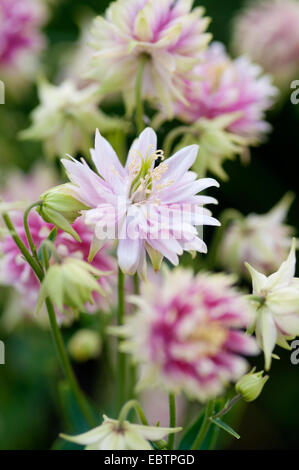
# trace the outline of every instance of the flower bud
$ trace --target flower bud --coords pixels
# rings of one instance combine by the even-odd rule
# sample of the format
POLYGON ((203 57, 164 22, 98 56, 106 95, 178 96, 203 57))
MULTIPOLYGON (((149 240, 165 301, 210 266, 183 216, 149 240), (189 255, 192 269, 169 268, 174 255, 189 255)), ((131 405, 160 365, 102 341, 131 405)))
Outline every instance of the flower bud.
POLYGON ((78 235, 71 225, 81 215, 80 211, 88 209, 84 204, 76 199, 74 195, 74 192, 69 184, 65 184, 53 188, 45 192, 41 197, 41 204, 37 211, 46 222, 53 224, 59 228, 73 236, 76 240, 81 241, 78 235))
POLYGON ((269 376, 263 376, 264 371, 255 372, 255 367, 251 372, 245 375, 237 382, 236 387, 236 391, 241 394, 243 399, 248 402, 251 402, 257 399, 261 393, 265 384, 269 378, 269 376))
POLYGON ((100 355, 102 347, 102 342, 99 334, 95 331, 88 329, 81 329, 74 334, 70 340, 68 344, 68 349, 72 358, 78 362, 85 362, 91 359, 95 359, 100 355))
POLYGON ((105 297, 105 292, 95 278, 106 275, 110 273, 100 271, 84 261, 73 258, 67 258, 60 263, 52 265, 49 268, 42 283, 37 303, 36 312, 40 310, 44 301, 48 298, 62 311, 64 307, 68 307, 80 310, 84 310, 87 303, 93 304, 93 293, 97 292, 105 297))

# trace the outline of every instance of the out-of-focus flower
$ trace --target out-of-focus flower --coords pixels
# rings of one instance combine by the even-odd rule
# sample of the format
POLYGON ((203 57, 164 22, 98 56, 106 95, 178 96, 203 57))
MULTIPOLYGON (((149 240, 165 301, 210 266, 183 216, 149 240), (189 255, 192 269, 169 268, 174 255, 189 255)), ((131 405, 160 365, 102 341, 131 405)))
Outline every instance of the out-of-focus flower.
POLYGON ((98 270, 90 264, 75 258, 71 257, 50 266, 46 273, 40 289, 36 308, 36 312, 40 312, 39 311, 48 297, 61 312, 65 306, 78 310, 84 310, 86 304, 93 304, 93 293, 98 292, 100 295, 105 296, 105 292, 95 278, 106 274, 98 270))
POLYGON ((293 193, 287 193, 279 203, 268 213, 264 215, 251 214, 246 217, 241 216, 233 220, 232 224, 225 230, 224 238, 218 249, 218 257, 219 264, 233 272, 243 276, 248 276, 248 272, 245 267, 245 262, 247 262, 263 273, 270 274, 279 268, 279 267, 288 254, 294 232, 292 227, 283 224, 294 198, 293 193))
MULTIPOLYGON (((169 398, 168 394, 164 390, 158 389, 146 389, 141 392, 139 399, 146 416, 148 417, 149 424, 155 425, 159 422, 160 426, 167 426, 169 423, 169 398)), ((184 426, 187 410, 187 401, 185 397, 181 395, 176 397, 176 424, 180 426, 184 426)))
POLYGON ((71 226, 80 215, 80 211, 88 208, 76 199, 74 197, 71 184, 65 184, 53 188, 45 192, 41 197, 41 204, 37 210, 38 212, 47 223, 51 223, 72 236, 79 241, 80 241, 79 237, 72 226, 71 226))
POLYGON ((243 376, 237 383, 235 388, 238 394, 239 393, 245 401, 250 402, 256 400, 262 392, 264 386, 268 380, 270 376, 263 376, 264 372, 265 371, 255 372, 255 367, 251 372, 243 376))
POLYGON ((36 70, 38 55, 44 45, 45 41, 40 29, 47 19, 47 10, 43 2, 36 0, 0 0, 0 74, 7 87, 13 91, 15 86, 25 80, 31 78, 36 70))
POLYGON ((101 426, 99 426, 81 435, 73 436, 63 434, 59 435, 64 439, 77 444, 85 446, 85 450, 152 450, 153 448, 149 442, 150 441, 157 441, 162 439, 169 434, 178 432, 182 428, 167 428, 141 425, 139 424, 133 424, 127 421, 121 423, 120 421, 111 419, 104 415, 104 420, 101 426))
MULTIPOLYGON (((35 275, 21 254, 10 235, 7 234, 0 243, 0 248, 2 255, 0 259, 0 284, 12 286, 18 290, 26 301, 29 310, 34 310, 37 301, 40 285, 35 275)), ((59 231, 54 244, 59 255, 62 259, 72 257, 78 260, 87 261, 93 234, 89 228, 83 223, 82 219, 77 219, 73 226, 80 238, 81 243, 68 234, 64 232, 59 231)), ((42 242, 49 236, 53 226, 44 222, 37 212, 31 212, 29 218, 29 225, 33 241, 38 252, 42 242)), ((114 287, 114 275, 109 276, 101 276, 98 281, 101 287, 107 294, 107 299, 99 295, 95 292, 93 298, 95 304, 93 308, 107 310, 109 306, 108 298, 114 287)), ((108 252, 108 246, 104 246, 97 254, 92 263, 92 267, 99 271, 110 272, 116 272, 115 262, 108 252)), ((13 215, 13 221, 17 231, 24 244, 28 247, 28 244, 23 224, 23 219, 22 214, 17 213, 13 215)), ((57 316, 61 317, 61 312, 57 312, 57 316)), ((92 307, 87 310, 92 311, 92 307)))
POLYGON ((144 277, 146 266, 146 251, 154 264, 154 269, 158 270, 164 256, 175 265, 178 265, 178 256, 185 250, 190 251, 207 252, 207 247, 197 234, 196 226, 211 225, 219 225, 218 221, 211 216, 210 212, 203 208, 203 204, 216 202, 215 199, 205 196, 196 196, 197 193, 211 186, 219 186, 215 180, 209 178, 196 180, 197 174, 187 171, 194 163, 198 150, 198 146, 192 146, 182 149, 170 158, 156 166, 156 161, 163 157, 163 152, 157 150, 157 138, 153 129, 147 128, 132 145, 125 168, 121 164, 110 144, 96 131, 95 149, 90 153, 99 175, 92 171, 85 162, 62 160, 74 187, 74 191, 79 200, 91 208, 83 213, 86 223, 94 227, 95 241, 91 251, 94 253, 106 239, 118 239, 118 264, 125 273, 133 274, 137 271, 144 277))
POLYGON ((254 325, 258 342, 264 352, 265 358, 265 367, 268 371, 271 366, 272 353, 276 344, 287 349, 291 349, 288 344, 287 341, 299 335, 299 279, 295 277, 296 258, 295 253, 296 243, 296 239, 293 239, 292 247, 289 255, 286 261, 282 263, 278 271, 268 277, 257 271, 251 266, 247 264, 250 273, 252 278, 253 288, 253 298, 252 302, 256 305, 256 319, 254 325))
POLYGON ((264 1, 256 2, 249 6, 239 14, 235 21, 233 41, 233 49, 238 54, 246 54, 263 67, 263 69, 274 76, 277 85, 283 88, 289 88, 290 82, 297 77, 299 69, 299 5, 297 0, 265 0, 264 1))
POLYGON ((68 343, 68 349, 72 358, 79 362, 85 362, 89 360, 97 358, 100 355, 102 347, 102 342, 98 332, 88 329, 79 329, 71 338, 68 343))
POLYGON ((40 105, 32 112, 32 126, 21 132, 20 136, 24 139, 43 141, 45 152, 49 157, 59 156, 69 153, 75 154, 79 152, 88 153, 91 146, 91 136, 95 128, 99 127, 103 133, 112 131, 122 128, 127 128, 127 123, 120 119, 107 116, 98 108, 98 101, 97 94, 98 86, 93 84, 81 89, 77 89, 75 85, 70 79, 57 86, 52 85, 43 79, 39 85, 39 91, 40 105))
POLYGON ((229 177, 223 168, 224 161, 234 159, 236 155, 244 155, 249 142, 246 138, 239 135, 228 130, 230 124, 236 120, 236 113, 231 113, 211 119, 202 118, 197 121, 189 128, 180 142, 177 149, 194 144, 199 144, 199 151, 198 156, 193 167, 196 172, 200 175, 208 170, 214 174, 219 178, 226 181, 229 177))
POLYGON ((247 371, 247 361, 240 355, 245 354, 256 354, 258 350, 255 340, 238 329, 245 327, 251 323, 253 314, 249 305, 232 286, 232 277, 221 274, 198 274, 195 278, 190 270, 175 269, 177 270, 167 271, 163 284, 160 279, 155 283, 143 285, 141 297, 131 297, 138 307, 138 312, 126 320, 126 325, 110 330, 126 338, 120 349, 132 354, 133 360, 141 364, 143 371, 139 387, 163 386, 168 392, 185 392, 189 397, 204 401, 221 393, 228 382, 237 380, 247 371))
POLYGON ((252 144, 256 144, 271 127, 265 120, 265 112, 270 108, 277 93, 277 89, 272 85, 270 77, 263 75, 260 67, 251 63, 246 57, 241 57, 233 61, 227 54, 223 45, 219 43, 213 43, 203 55, 202 63, 198 68, 198 73, 203 80, 185 82, 185 96, 188 106, 178 103, 177 110, 178 116, 189 123, 193 123, 202 118, 213 119, 220 116, 232 114, 232 122, 227 122, 227 130, 245 138, 252 144))
POLYGON ((147 58, 142 91, 143 96, 164 103, 168 115, 172 114, 174 101, 185 101, 182 92, 183 79, 194 76, 193 71, 194 65, 198 63, 200 52, 204 50, 210 39, 210 35, 205 33, 210 19, 203 17, 204 9, 196 8, 191 12, 193 2, 189 0, 164 0, 160 2, 153 0, 119 0, 112 3, 108 9, 104 18, 99 16, 95 19, 91 33, 91 46, 95 51, 91 62, 89 76, 98 79, 104 92, 122 91, 127 102, 130 106, 134 105, 136 81, 140 62, 143 57, 147 58))
POLYGON ((13 170, 8 174, 0 187, 0 194, 3 201, 9 203, 21 201, 28 205, 39 199, 40 194, 56 184, 57 184, 57 176, 51 167, 41 164, 37 164, 28 175, 16 169, 13 170))

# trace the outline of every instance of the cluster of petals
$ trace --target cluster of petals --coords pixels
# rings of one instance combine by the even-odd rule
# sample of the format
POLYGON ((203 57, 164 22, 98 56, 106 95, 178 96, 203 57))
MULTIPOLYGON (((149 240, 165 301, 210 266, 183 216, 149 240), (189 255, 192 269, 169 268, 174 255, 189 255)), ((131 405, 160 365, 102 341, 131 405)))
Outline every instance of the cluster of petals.
POLYGON ((197 179, 197 173, 189 171, 197 158, 198 148, 195 144, 184 148, 168 159, 163 160, 163 152, 157 150, 157 136, 152 129, 146 128, 132 144, 125 167, 120 162, 111 145, 96 131, 95 149, 90 152, 98 173, 94 172, 84 160, 62 160, 73 186, 74 196, 91 209, 83 211, 85 223, 94 229, 94 238, 91 250, 92 254, 96 252, 106 240, 118 239, 118 264, 125 273, 134 274, 137 270, 141 276, 146 276, 146 252, 150 257, 155 269, 158 270, 164 257, 177 266, 179 257, 185 251, 206 253, 207 247, 198 233, 197 226, 220 224, 203 205, 209 203, 216 203, 215 199, 208 196, 199 196, 198 193, 212 186, 220 186, 213 178, 197 179))
POLYGON ((94 51, 90 66, 89 76, 96 79, 100 82, 103 91, 122 91, 127 102, 134 99, 134 93, 140 60, 147 57, 143 83, 143 96, 152 99, 162 101, 170 115, 173 110, 173 103, 177 100, 185 101, 182 92, 183 78, 193 76, 194 65, 198 63, 200 52, 205 49, 210 39, 210 35, 205 33, 210 19, 203 17, 203 9, 199 7, 192 9, 193 0, 117 0, 111 4, 106 13, 105 18, 100 16, 95 19, 91 31, 91 38, 90 43, 94 51))
POLYGON ((252 278, 254 296, 253 301, 256 305, 257 310, 254 325, 258 342, 264 352, 265 358, 265 366, 268 371, 271 365, 272 354, 276 344, 286 349, 290 349, 287 341, 299 335, 299 278, 295 278, 296 262, 296 239, 293 239, 292 247, 287 260, 282 263, 278 271, 267 277, 248 264, 247 265, 252 278))
POLYGON ((243 56, 233 60, 228 56, 224 47, 221 43, 212 43, 208 49, 203 55, 202 63, 197 67, 201 80, 197 81, 185 81, 185 89, 184 94, 187 105, 178 103, 176 112, 181 118, 189 123, 193 123, 202 118, 213 119, 225 115, 235 115, 228 129, 232 132, 242 136, 254 142, 262 137, 271 128, 265 120, 265 112, 270 108, 277 93, 277 89, 272 85, 271 78, 263 74, 260 66, 251 63, 247 57, 243 56))
POLYGON ((229 382, 238 380, 246 371, 248 366, 246 359, 241 355, 252 355, 259 351, 254 339, 243 332, 241 328, 245 328, 252 322, 253 312, 248 303, 232 285, 233 281, 231 277, 223 274, 213 274, 201 273, 194 277, 192 271, 180 269, 166 271, 162 286, 160 276, 153 282, 144 284, 140 298, 132 296, 131 301, 136 304, 138 309, 136 314, 127 319, 125 326, 112 330, 125 338, 121 348, 132 355, 134 361, 141 365, 141 378, 140 387, 162 386, 169 392, 183 392, 190 397, 204 401, 221 393, 229 382))

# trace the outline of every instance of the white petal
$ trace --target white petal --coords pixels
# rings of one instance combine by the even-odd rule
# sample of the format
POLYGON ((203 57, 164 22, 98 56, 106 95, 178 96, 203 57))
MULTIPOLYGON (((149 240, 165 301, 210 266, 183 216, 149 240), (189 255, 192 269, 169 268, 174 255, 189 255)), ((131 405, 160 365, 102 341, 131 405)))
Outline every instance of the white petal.
POLYGON ((91 155, 94 163, 100 175, 108 182, 115 181, 115 176, 124 177, 125 173, 123 168, 114 150, 110 144, 106 139, 102 137, 98 129, 97 128, 95 139, 95 149, 91 151, 91 155))
POLYGON ((267 284, 267 288, 270 289, 284 287, 290 284, 295 274, 296 262, 296 239, 294 238, 292 242, 292 246, 288 257, 286 261, 282 263, 278 271, 270 276, 269 276, 267 284))
POLYGON ((130 275, 134 275, 138 267, 140 261, 142 242, 140 239, 133 240, 129 239, 120 239, 118 245, 117 253, 119 266, 123 272, 130 275))
POLYGON ((157 136, 155 132, 152 128, 146 128, 133 143, 130 149, 128 157, 126 164, 126 168, 128 168, 132 160, 137 159, 139 162, 139 158, 138 154, 140 153, 143 158, 152 154, 156 152, 157 148, 157 136))
POLYGON ((166 165, 168 169, 163 178, 176 181, 180 179, 193 165, 197 157, 199 147, 196 145, 191 145, 180 150, 171 157, 161 164, 166 165))
POLYGON ((246 263, 245 264, 245 265, 249 271, 252 278, 253 290, 253 294, 255 295, 259 295, 264 288, 267 282, 267 277, 263 274, 254 269, 250 264, 246 263))
POLYGON ((260 346, 264 352, 265 358, 265 369, 269 370, 271 366, 271 356, 275 346, 277 337, 277 330, 273 319, 270 311, 264 310, 260 312, 257 322, 257 329, 259 338, 260 346))

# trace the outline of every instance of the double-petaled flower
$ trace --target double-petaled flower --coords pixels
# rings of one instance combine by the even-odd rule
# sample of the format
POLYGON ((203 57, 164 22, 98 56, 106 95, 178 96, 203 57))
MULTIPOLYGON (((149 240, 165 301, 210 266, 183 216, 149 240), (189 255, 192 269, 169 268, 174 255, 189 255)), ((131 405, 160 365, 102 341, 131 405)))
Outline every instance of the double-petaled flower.
POLYGON ((123 167, 111 146, 97 131, 96 135, 95 150, 91 151, 93 161, 98 172, 98 175, 84 161, 62 160, 73 186, 73 196, 91 209, 83 211, 86 224, 93 227, 95 236, 91 249, 91 258, 107 239, 118 239, 118 264, 125 273, 134 274, 137 270, 141 275, 145 275, 147 252, 151 259, 155 269, 158 270, 164 256, 173 264, 178 265, 178 256, 185 251, 205 253, 208 249, 198 234, 196 226, 211 225, 219 225, 218 221, 211 217, 211 213, 202 206, 207 203, 216 203, 214 198, 196 195, 211 186, 219 186, 216 181, 209 178, 196 180, 197 175, 187 170, 193 165, 199 148, 195 145, 184 148, 164 162, 163 151, 157 151, 157 138, 153 129, 147 128, 135 141, 130 149, 126 165, 123 167))
POLYGON ((89 76, 96 79, 100 82, 103 92, 124 91, 124 98, 130 106, 134 105, 135 91, 139 65, 141 60, 146 60, 142 92, 143 97, 147 97, 156 101, 163 102, 168 114, 172 114, 174 101, 184 101, 182 90, 183 79, 187 77, 192 78, 194 66, 199 62, 200 53, 204 50, 210 39, 210 35, 205 33, 210 19, 203 17, 203 8, 196 8, 191 11, 193 0, 119 0, 112 3, 106 13, 105 18, 100 16, 95 19, 91 32, 91 39, 90 43, 94 51, 90 66, 89 76))
POLYGON ((257 271, 252 266, 247 265, 252 278, 253 288, 253 302, 256 306, 256 319, 254 325, 258 342, 264 352, 266 370, 270 370, 272 354, 276 344, 286 349, 290 349, 287 341, 299 335, 299 279, 295 277, 296 258, 295 254, 296 242, 294 238, 292 246, 289 256, 286 261, 282 263, 277 272, 267 277, 263 274, 257 271))

